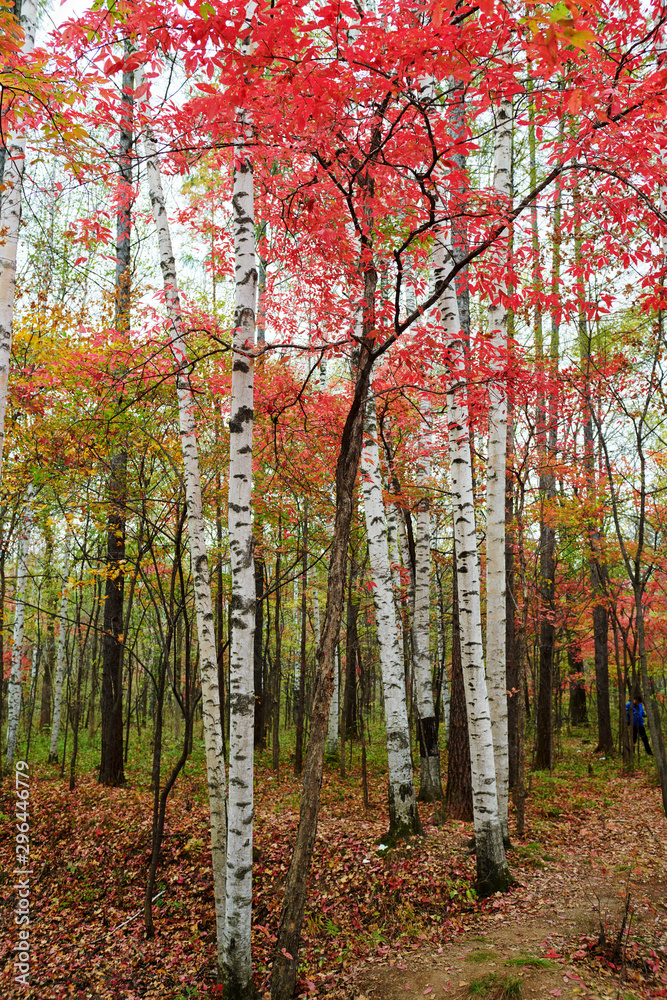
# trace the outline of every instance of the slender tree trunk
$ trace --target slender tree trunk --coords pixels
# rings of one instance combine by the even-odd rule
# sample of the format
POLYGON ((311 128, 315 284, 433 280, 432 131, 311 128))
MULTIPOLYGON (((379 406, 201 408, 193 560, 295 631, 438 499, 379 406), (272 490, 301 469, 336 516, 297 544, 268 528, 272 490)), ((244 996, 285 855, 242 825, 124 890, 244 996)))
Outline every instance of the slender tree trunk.
MULTIPOLYGON (((516 616, 514 564, 515 531, 513 527, 508 529, 506 536, 505 556, 506 574, 506 666, 508 729, 508 775, 510 792, 516 789, 519 775, 518 732, 518 708, 521 697, 521 690, 518 680, 518 665, 516 645, 515 614, 516 616)), ((505 489, 506 524, 512 525, 514 515, 513 450, 511 421, 508 421, 508 458, 505 489)))
POLYGON ((575 637, 571 637, 568 643, 568 666, 570 678, 569 684, 570 700, 570 719, 571 725, 575 726, 588 723, 588 719, 583 658, 579 641, 575 637))
MULTIPOLYGON (((186 760, 191 748, 191 739, 195 705, 191 704, 192 698, 190 623, 187 611, 182 559, 182 534, 186 511, 177 510, 174 552, 168 601, 163 605, 167 619, 167 628, 161 653, 156 696, 156 714, 152 774, 152 788, 154 793, 151 855, 144 901, 144 925, 147 938, 154 937, 154 926, 152 904, 160 850, 163 837, 167 799, 186 760), (185 620, 185 681, 182 699, 177 698, 178 708, 185 716, 185 728, 181 754, 162 790, 161 785, 162 737, 165 684, 173 637, 178 618, 175 612, 175 591, 177 577, 180 584, 180 595, 181 611, 185 620)), ((179 690, 174 683, 174 691, 179 690)))
MULTIPOLYGON (((489 424, 486 502, 487 537, 486 542, 486 578, 487 600, 486 627, 486 670, 493 739, 499 814, 505 844, 509 846, 508 809, 508 790, 509 786, 506 651, 506 568, 505 487, 507 460, 507 393, 504 374, 508 355, 507 324, 508 313, 504 300, 507 290, 504 283, 494 291, 499 299, 488 307, 488 324, 491 344, 494 352, 493 368, 495 377, 489 387, 489 424)), ((505 211, 511 211, 512 101, 502 99, 498 110, 495 137, 494 166, 494 186, 505 211)), ((509 245, 503 240, 502 248, 509 245)))
POLYGON ((255 544, 255 632, 253 660, 254 692, 254 743, 255 747, 264 747, 266 740, 266 728, 265 709, 266 695, 263 682, 263 660, 264 606, 263 598, 264 586, 263 525, 258 524, 256 530, 257 540, 255 544))
MULTIPOLYGON (((450 371, 447 393, 447 413, 449 432, 449 460, 456 544, 457 577, 459 584, 462 665, 466 696, 470 742, 473 801, 477 861, 477 890, 482 896, 505 890, 512 882, 505 855, 502 827, 498 810, 493 739, 484 664, 481 624, 480 587, 470 448, 468 408, 460 383, 460 373, 450 371)), ((463 366, 464 358, 455 291, 450 287, 444 292, 441 316, 446 329, 449 364, 463 366)))
POLYGON ((302 563, 301 576, 300 644, 299 649, 299 679, 298 690, 294 692, 297 696, 295 755, 294 773, 298 776, 302 773, 303 763, 303 746, 305 702, 306 666, 306 640, 307 596, 308 530, 308 513, 306 507, 302 528, 302 538, 301 559, 302 563))
POLYGON ((447 814, 452 818, 470 822, 473 818, 473 807, 470 750, 465 690, 462 668, 459 606, 456 563, 456 546, 454 542, 452 569, 453 602, 452 611, 452 663, 450 732, 448 750, 448 769, 446 793, 446 802, 447 814))
POLYGON ((281 561, 283 534, 281 513, 279 511, 278 520, 278 541, 276 549, 276 566, 275 575, 276 585, 275 608, 275 650, 273 692, 273 724, 272 741, 273 767, 276 773, 276 779, 279 780, 279 766, 280 744, 279 728, 280 724, 280 699, 282 656, 281 582, 281 561))
POLYGON ((358 736, 357 717, 356 713, 357 703, 356 691, 357 679, 356 671, 358 638, 357 631, 358 603, 358 596, 356 592, 356 584, 359 573, 359 568, 353 550, 350 555, 350 568, 349 572, 346 620, 346 632, 345 679, 343 705, 343 735, 341 753, 344 761, 345 747, 345 740, 358 736))
POLYGON ((33 489, 31 485, 28 490, 26 506, 20 530, 17 563, 17 577, 14 604, 15 608, 13 631, 11 665, 8 686, 8 710, 6 763, 8 771, 12 768, 16 751, 22 692, 22 661, 26 592, 28 569, 27 563, 29 554, 33 515, 32 507, 33 489))
POLYGON ((595 752, 611 753, 613 749, 614 743, 611 725, 611 717, 609 691, 608 645, 608 613, 604 597, 604 588, 599 578, 602 572, 606 571, 606 565, 601 565, 593 557, 591 568, 591 576, 593 591, 600 603, 595 606, 593 612, 595 659, 598 729, 598 744, 595 752))
POLYGON ((336 650, 339 636, 345 585, 345 568, 353 509, 354 488, 362 449, 364 415, 372 361, 369 347, 375 326, 374 302, 377 274, 371 262, 363 263, 364 277, 364 309, 361 353, 352 402, 344 425, 337 464, 335 494, 336 510, 329 564, 327 602, 315 676, 307 757, 304 769, 300 816, 292 859, 288 873, 273 968, 271 990, 272 1000, 289 1000, 294 993, 301 931, 306 900, 306 886, 316 835, 329 707, 333 686, 336 650))
POLYGON ((425 396, 422 400, 421 435, 421 453, 417 462, 416 478, 417 484, 424 492, 418 503, 415 548, 414 600, 412 620, 412 646, 418 717, 418 729, 421 769, 419 800, 430 802, 444 799, 441 781, 438 733, 432 685, 430 645, 430 564, 431 534, 430 498, 427 492, 430 486, 431 472, 430 450, 432 446, 431 423, 432 419, 430 402, 425 396))
POLYGON ((626 772, 632 770, 632 738, 629 725, 626 718, 625 687, 624 676, 620 658, 617 623, 615 616, 612 623, 613 628, 615 657, 617 672, 619 740, 622 754, 623 766, 626 772))
MULTIPOLYGON (((124 587, 125 531, 127 495, 127 451, 121 446, 110 459, 109 486, 110 501, 107 529, 107 570, 104 611, 103 663, 101 693, 101 758, 99 776, 100 783, 112 786, 125 785, 123 746, 123 695, 122 672, 124 645, 124 587)), ((130 326, 132 189, 133 172, 132 159, 134 93, 134 73, 124 70, 122 75, 121 118, 117 222, 115 327, 118 333, 128 334, 130 326)), ((127 57, 131 51, 128 42, 124 51, 127 57)))
MULTIPOLYGON (((252 138, 252 130, 244 111, 238 111, 239 136, 235 150, 232 200, 235 262, 235 304, 230 423, 229 538, 232 569, 232 637, 230 650, 230 757, 226 911, 223 978, 226 1000, 248 1000, 256 995, 252 972, 251 941, 253 834, 254 712, 254 637, 256 605, 251 503, 252 491, 252 451, 254 382, 252 352, 255 346, 257 272, 254 203, 253 167, 245 144, 252 138)), ((252 1, 246 8, 243 45, 248 51, 251 23, 256 5, 252 1)))
POLYGON ((171 345, 175 366, 180 430, 185 476, 188 531, 197 621, 202 700, 202 709, 210 814, 212 859, 216 923, 218 971, 222 975, 226 885, 227 817, 225 786, 225 772, 218 683, 217 658, 209 568, 202 508, 201 485, 195 419, 195 401, 190 383, 185 330, 181 312, 176 269, 154 138, 148 126, 144 131, 144 146, 149 193, 157 230, 167 310, 171 325, 171 345))
MULTIPOLYGON (((0 243, 0 481, 2 476, 9 370, 11 356, 16 279, 17 253, 21 218, 22 190, 26 151, 26 132, 20 129, 13 137, 3 133, 4 153, 2 179, 3 190, 0 196, 0 232, 2 236, 0 243)), ((21 53, 26 57, 33 52, 38 9, 36 0, 21 0, 20 24, 25 35, 21 53)))
POLYGON ((329 711, 326 745, 326 753, 329 758, 334 759, 338 759, 339 749, 339 720, 340 700, 339 696, 340 688, 340 676, 339 647, 337 647, 336 659, 337 659, 334 677, 332 696, 329 711))
POLYGON ((633 586, 635 602, 637 633, 641 674, 652 746, 661 789, 663 810, 667 816, 667 760, 661 726, 660 709, 652 691, 652 686, 649 679, 645 641, 645 629, 644 620, 643 597, 641 585, 633 586))
POLYGON ((56 763, 58 759, 58 744, 60 725, 63 686, 66 661, 66 649, 68 589, 70 562, 70 550, 68 541, 65 552, 62 579, 62 586, 59 619, 59 631, 57 651, 55 682, 54 702, 49 755, 49 763, 56 763))
MULTIPOLYGON (((370 397, 367 402, 361 467, 365 514, 372 579, 378 642, 383 684, 388 762, 388 786, 390 827, 385 841, 395 842, 399 838, 423 833, 417 809, 410 752, 410 738, 404 678, 403 660, 398 642, 398 634, 381 479, 374 398, 370 397)), ((430 689, 430 667, 428 682, 430 689)))
POLYGON ((39 728, 43 730, 50 725, 53 693, 53 674, 55 663, 55 624, 57 597, 57 590, 52 579, 52 570, 54 547, 53 535, 49 528, 47 544, 45 552, 45 583, 48 591, 47 602, 47 618, 46 636, 42 651, 44 663, 42 682, 39 728))

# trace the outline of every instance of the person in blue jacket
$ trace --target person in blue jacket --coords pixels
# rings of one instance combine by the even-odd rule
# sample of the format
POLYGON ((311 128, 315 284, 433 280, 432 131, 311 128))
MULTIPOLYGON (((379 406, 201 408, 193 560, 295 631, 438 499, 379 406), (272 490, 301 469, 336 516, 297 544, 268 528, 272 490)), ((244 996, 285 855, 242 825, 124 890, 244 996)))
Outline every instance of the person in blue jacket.
POLYGON ((652 756, 652 751, 649 744, 645 726, 646 714, 641 695, 637 695, 632 702, 628 701, 626 705, 626 714, 628 726, 630 723, 630 711, 632 708, 633 742, 633 747, 636 743, 639 735, 644 745, 647 755, 652 756))

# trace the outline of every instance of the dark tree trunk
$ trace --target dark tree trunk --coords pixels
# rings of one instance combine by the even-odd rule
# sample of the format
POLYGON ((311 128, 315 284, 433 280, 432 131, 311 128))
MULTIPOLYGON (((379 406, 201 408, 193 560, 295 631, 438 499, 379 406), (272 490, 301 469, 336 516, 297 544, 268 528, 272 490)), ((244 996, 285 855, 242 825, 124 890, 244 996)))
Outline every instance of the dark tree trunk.
POLYGON ((471 765, 466 705, 461 656, 458 590, 456 570, 456 558, 454 549, 452 568, 453 605, 452 610, 452 660, 450 726, 447 783, 445 798, 447 812, 450 817, 468 822, 473 820, 471 765))
MULTIPOLYGON (((541 607, 538 692, 537 701, 535 758, 534 766, 536 770, 550 770, 553 765, 553 721, 552 698, 555 636, 554 613, 555 567, 555 529, 543 518, 541 525, 540 551, 541 607)), ((550 487, 547 494, 551 494, 550 487)))
POLYGON ((512 793, 517 789, 519 776, 519 705, 521 698, 515 629, 515 617, 516 611, 514 593, 514 533, 512 527, 514 516, 514 499, 512 466, 513 446, 512 423, 508 416, 508 460, 506 476, 505 499, 506 521, 507 526, 505 556, 506 584, 506 680, 507 692, 509 787, 512 793))
POLYGON ((296 727, 295 764, 294 771, 295 775, 301 775, 303 766, 303 747, 305 700, 306 666, 306 633, 307 611, 307 564, 308 542, 308 519, 306 511, 304 518, 302 537, 302 564, 300 634, 300 642, 299 663, 300 663, 296 727))
POLYGON ((255 564, 255 593, 256 597, 255 620, 255 635, 253 667, 255 694, 254 743, 255 747, 264 747, 266 735, 265 704, 266 699, 263 680, 263 659, 264 605, 263 601, 264 587, 264 575, 263 544, 256 545, 255 564))
MULTIPOLYGON (((123 757, 122 667, 123 663, 123 615, 126 505, 127 497, 127 452, 121 446, 111 458, 109 474, 110 506, 107 525, 107 575, 105 593, 103 659, 101 695, 102 741, 99 782, 106 785, 117 786, 125 784, 123 757)), ((123 71, 122 79, 120 151, 119 160, 119 205, 117 217, 117 245, 115 325, 118 332, 127 332, 130 327, 131 264, 131 223, 133 103, 134 73, 123 71)), ((125 51, 126 57, 132 52, 127 44, 125 51)))
POLYGON ((125 542, 126 483, 127 453, 123 451, 112 457, 110 478, 111 506, 108 521, 107 554, 107 575, 105 593, 102 680, 101 691, 101 760, 99 776, 100 783, 111 786, 119 786, 125 784, 123 765, 123 721, 122 698, 123 636, 123 615, 125 542))
POLYGON ((588 719, 583 657, 580 644, 576 638, 571 638, 568 644, 568 665, 570 677, 570 721, 573 726, 588 723, 588 719))
POLYGON ((51 614, 48 622, 45 646, 44 666, 41 695, 40 714, 40 720, 39 724, 40 730, 50 727, 53 692, 53 674, 55 662, 55 641, 54 618, 51 614))
POLYGON ((345 569, 354 504, 354 490, 361 456, 364 417, 372 360, 369 347, 375 326, 374 300, 377 275, 372 265, 366 264, 364 278, 364 296, 363 337, 353 400, 344 426, 336 471, 336 513, 329 561, 327 601, 320 646, 317 651, 308 751, 304 769, 300 816, 293 854, 288 872, 272 975, 271 992, 272 1000, 288 1000, 294 995, 301 931, 306 901, 306 887, 316 836, 329 708, 333 687, 337 647, 345 593, 345 569))
POLYGON ((607 572, 606 565, 600 565, 594 555, 591 561, 591 581, 594 594, 600 602, 593 609, 596 687, 597 701, 598 739, 597 752, 611 753, 614 746, 611 721, 609 686, 608 645, 608 613, 606 604, 602 603, 604 599, 604 578, 607 572))
POLYGON ((273 669, 273 682, 272 686, 273 704, 272 748, 273 764, 277 780, 279 776, 279 761, 280 747, 279 736, 280 712, 281 662, 282 630, 281 609, 281 585, 280 578, 281 568, 282 520, 279 512, 278 523, 278 542, 276 552, 276 564, 275 575, 276 585, 275 608, 275 657, 273 669))

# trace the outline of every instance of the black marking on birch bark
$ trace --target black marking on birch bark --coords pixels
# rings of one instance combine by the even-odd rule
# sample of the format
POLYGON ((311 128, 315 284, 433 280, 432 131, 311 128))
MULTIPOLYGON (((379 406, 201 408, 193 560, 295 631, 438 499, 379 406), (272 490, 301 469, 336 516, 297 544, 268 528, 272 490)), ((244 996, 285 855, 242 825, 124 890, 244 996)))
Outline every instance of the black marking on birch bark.
MULTIPOLYGON (((230 697, 230 710, 235 714, 246 715, 254 712, 254 707, 255 701, 254 694, 242 693, 232 693, 230 697)), ((235 759, 244 759, 246 758, 235 755, 235 759)))
POLYGON ((231 419, 229 425, 230 433, 239 433, 244 429, 244 425, 254 420, 254 410, 252 407, 240 406, 231 419))

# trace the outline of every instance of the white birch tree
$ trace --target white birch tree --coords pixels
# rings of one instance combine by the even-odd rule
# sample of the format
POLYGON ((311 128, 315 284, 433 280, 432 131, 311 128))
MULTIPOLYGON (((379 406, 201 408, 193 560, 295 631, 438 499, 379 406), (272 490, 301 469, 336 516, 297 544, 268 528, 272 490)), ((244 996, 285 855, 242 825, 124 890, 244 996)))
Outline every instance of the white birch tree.
POLYGON ((17 575, 15 595, 15 615, 14 619, 11 664, 8 686, 8 711, 6 764, 10 770, 13 765, 16 749, 22 693, 21 675, 24 631, 26 590, 28 571, 28 559, 32 526, 32 502, 34 493, 32 485, 28 488, 26 508, 20 528, 17 558, 17 575))
MULTIPOLYGON (((492 726, 499 813, 505 844, 509 845, 508 812, 509 773, 506 666, 505 489, 507 440, 507 407, 506 388, 503 381, 507 354, 507 308, 505 302, 506 288, 502 283, 495 290, 488 312, 488 326, 492 351, 492 378, 489 386, 488 449, 486 491, 486 587, 487 591, 486 644, 487 683, 492 726)), ((511 199, 512 102, 503 98, 497 111, 494 147, 494 184, 501 213, 510 207, 511 199)), ((507 241, 503 240, 495 253, 507 253, 507 241)))
POLYGON ((61 598, 59 612, 59 630, 57 651, 53 714, 48 761, 55 764, 58 760, 58 744, 62 704, 62 698, 66 659, 66 621, 69 592, 70 546, 69 540, 66 545, 62 576, 61 598))
POLYGON ((484 896, 506 889, 512 881, 505 855, 502 829, 498 809, 493 740, 484 662, 481 619, 480 586, 469 431, 468 409, 465 388, 460 379, 464 355, 455 290, 452 282, 444 292, 441 308, 441 322, 446 334, 447 361, 449 369, 447 384, 447 410, 452 507, 456 547, 462 663, 469 731, 477 871, 477 891, 484 896))
MULTIPOLYGON (((2 477, 5 417, 7 403, 10 360, 11 356, 16 280, 16 265, 22 203, 22 190, 25 162, 26 140, 25 131, 20 129, 13 135, 2 135, 6 151, 2 180, 3 190, 0 194, 0 481, 2 477)), ((37 5, 35 0, 23 0, 21 7, 20 25, 24 32, 23 55, 29 55, 33 52, 37 18, 37 5)))
MULTIPOLYGON (((217 661, 209 566, 202 508, 200 469, 196 434, 195 401, 190 383, 186 336, 180 302, 176 267, 154 136, 149 126, 144 128, 143 143, 149 194, 156 226, 167 313, 170 322, 171 348, 174 359, 181 443, 185 475, 188 532, 196 611, 202 698, 202 708, 210 814, 212 861, 216 923, 218 968, 222 973, 225 915, 225 887, 227 840, 227 818, 225 784, 225 768, 220 713, 217 661)), ((142 95, 143 71, 137 70, 137 94, 142 95)), ((148 123, 151 112, 143 97, 138 97, 148 123)))
MULTIPOLYGON (((225 996, 233 1000, 245 1000, 256 995, 252 971, 251 942, 253 835, 254 701, 254 661, 255 589, 251 501, 252 497, 252 440, 254 413, 253 350, 255 345, 257 280, 253 166, 248 151, 248 143, 253 137, 252 124, 245 109, 237 109, 237 139, 234 151, 233 191, 232 197, 235 271, 235 303, 233 345, 228 524, 232 574, 230 673, 230 740, 227 886, 223 976, 225 996)), ((251 52, 251 31, 256 5, 253 0, 246 7, 241 43, 243 53, 251 52)))
MULTIPOLYGON (((340 669, 339 653, 337 649, 336 654, 336 668, 334 673, 333 688, 329 709, 328 725, 325 752, 329 756, 336 756, 339 751, 339 703, 340 669)), ((316 646, 319 647, 319 639, 316 646)))
POLYGON ((429 489, 431 476, 431 465, 430 452, 432 446, 431 409, 430 400, 424 395, 421 405, 421 423, 416 483, 422 492, 417 508, 416 523, 414 597, 412 620, 412 640, 413 660, 418 718, 421 770, 419 800, 429 802, 444 799, 441 781, 439 746, 432 686, 430 647, 430 574, 431 526, 429 489))
POLYGON ((390 841, 422 832, 417 807, 412 770, 408 716, 407 712, 403 660, 400 650, 388 542, 386 517, 382 491, 374 398, 370 395, 367 403, 361 464, 365 515, 370 563, 372 572, 374 601, 383 685, 388 759, 388 788, 390 823, 388 837, 390 841))

